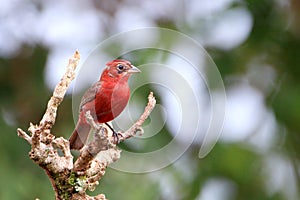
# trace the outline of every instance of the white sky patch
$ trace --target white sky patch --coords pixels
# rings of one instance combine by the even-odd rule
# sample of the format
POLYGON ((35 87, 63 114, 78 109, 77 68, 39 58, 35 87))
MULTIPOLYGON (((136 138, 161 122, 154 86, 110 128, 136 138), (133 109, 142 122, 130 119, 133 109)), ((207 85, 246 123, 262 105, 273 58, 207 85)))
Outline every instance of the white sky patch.
POLYGON ((9 1, 0 0, 0 56, 9 57, 13 56, 18 53, 20 47, 22 43, 27 43, 31 44, 36 38, 32 37, 32 34, 30 34, 30 29, 33 33, 32 27, 33 23, 37 17, 36 16, 37 11, 34 6, 26 1, 15 0, 9 1))
POLYGON ((237 85, 227 91, 227 104, 225 122, 223 132, 220 138, 225 141, 235 142, 239 141, 244 140, 250 136, 253 132, 261 123, 266 116, 267 112, 264 103, 264 97, 262 93, 245 83, 241 83, 240 85, 237 85))
MULTIPOLYGON (((82 65, 85 58, 100 40, 103 35, 101 34, 102 30, 101 24, 98 17, 98 13, 94 10, 87 6, 73 5, 70 10, 66 7, 70 4, 66 2, 62 4, 53 4, 49 3, 45 10, 37 21, 38 25, 36 29, 36 34, 45 45, 50 47, 51 50, 48 56, 45 72, 47 85, 52 89, 60 79, 65 70, 69 58, 73 55, 75 50, 78 49, 81 54, 81 60, 80 65, 82 65), (78 17, 78 12, 80 8, 80 17, 78 17), (56 13, 60 13, 60 15, 54 14, 56 13)), ((72 93, 73 82, 70 88, 67 93, 72 93)), ((106 64, 99 61, 99 65, 104 65, 106 64)), ((81 69, 77 69, 78 72, 81 69)))
POLYGON ((138 4, 138 8, 147 14, 148 18, 152 18, 154 20, 159 18, 178 19, 178 17, 182 17, 182 16, 184 13, 182 9, 184 8, 184 2, 180 0, 175 1, 173 0, 154 1, 152 0, 146 0, 142 1, 138 1, 141 3, 139 4, 135 2, 135 4, 138 4))
POLYGON ((279 128, 276 123, 276 121, 275 117, 273 113, 269 111, 268 110, 264 119, 262 119, 261 123, 255 133, 251 135, 251 136, 247 142, 252 146, 252 149, 260 153, 267 153, 278 139, 277 131, 279 128))
POLYGON ((149 174, 150 179, 151 179, 159 184, 160 192, 163 197, 163 199, 167 199, 178 200, 182 198, 180 194, 177 192, 176 188, 179 187, 180 182, 178 182, 172 174, 165 170, 161 171, 159 171, 152 173, 149 174))
POLYGON ((249 11, 244 8, 235 8, 227 10, 213 18, 209 25, 207 33, 204 37, 203 42, 206 45, 219 48, 226 50, 229 50, 239 45, 245 41, 248 37, 251 31, 253 24, 253 20, 251 15, 249 11))
POLYGON ((190 0, 188 4, 187 5, 187 9, 189 13, 190 14, 186 17, 189 21, 193 21, 198 18, 206 18, 210 17, 218 12, 225 10, 231 3, 238 1, 239 0, 213 0, 215 1, 207 0, 200 0, 202 1, 196 0, 190 0))
POLYGON ((120 7, 120 8, 116 14, 115 18, 117 33, 125 31, 129 31, 134 29, 146 27, 154 27, 155 25, 154 20, 146 16, 144 12, 142 12, 140 8, 136 7, 132 7, 122 6, 124 7, 120 7))
POLYGON ((214 178, 209 180, 202 186, 202 190, 200 194, 196 199, 199 200, 228 200, 235 199, 235 189, 236 191, 235 185, 233 182, 225 179, 219 178, 214 178))
MULTIPOLYGON (((45 70, 44 72, 45 76, 45 80, 48 87, 52 90, 53 90, 56 85, 59 81, 64 73, 65 73, 69 58, 75 53, 75 52, 74 48, 61 48, 57 47, 59 48, 52 48, 48 55, 45 70)), ((100 75, 101 70, 97 75, 95 72, 95 70, 91 72, 91 70, 87 70, 87 72, 82 74, 81 69, 85 59, 91 50, 89 47, 82 47, 80 51, 81 57, 81 61, 79 64, 78 68, 76 70, 76 77, 75 81, 72 81, 70 87, 67 91, 67 93, 73 93, 73 88, 76 82, 76 93, 78 91, 82 92, 82 88, 86 88, 94 83, 100 75), (77 78, 84 79, 84 81, 81 81, 81 85, 77 83, 76 79, 79 79, 77 78), (88 77, 88 73, 90 74, 88 77)), ((94 65, 90 67, 100 66, 101 64, 105 66, 105 63, 98 62, 98 65, 94 65)))
POLYGON ((45 71, 45 75, 46 83, 50 89, 54 88, 56 84, 60 79, 66 68, 68 60, 74 53, 77 48, 81 52, 81 64, 84 59, 84 55, 91 51, 103 36, 103 31, 99 15, 102 15, 88 3, 84 1, 77 1, 76 3, 69 1, 62 1, 58 4, 51 1, 45 1, 41 2, 43 8, 40 12, 32 2, 14 1, 1 1, 0 24, 0 55, 9 57, 17 53, 22 43, 25 43, 34 45, 40 43, 49 48, 50 52, 48 56, 45 71), (77 16, 80 11, 80 17, 77 16))
POLYGON ((207 92, 205 95, 205 85, 200 74, 188 63, 184 60, 174 55, 170 55, 170 59, 165 63, 166 67, 162 67, 157 73, 153 73, 152 78, 153 82, 162 83, 165 88, 156 88, 162 98, 162 104, 167 112, 167 119, 166 124, 173 135, 179 142, 191 143, 199 132, 198 125, 203 112, 204 102, 203 98, 207 97, 207 92))
POLYGON ((188 23, 191 28, 195 29, 193 36, 206 46, 209 46, 226 50, 229 50, 236 47, 241 44, 246 40, 250 33, 253 26, 253 20, 251 14, 242 4, 233 8, 229 8, 230 5, 235 2, 241 2, 238 0, 218 0, 214 1, 206 0, 196 1, 198 0, 191 0, 186 6, 186 13, 187 11, 186 19, 188 23))
POLYGON ((37 21, 38 24, 35 30, 40 37, 43 42, 48 46, 53 47, 60 46, 77 48, 83 45, 85 46, 90 44, 94 45, 101 40, 103 30, 99 18, 99 13, 91 7, 85 6, 86 4, 81 5, 79 4, 72 5, 70 10, 70 3, 54 4, 48 3, 41 15, 37 21), (80 17, 78 17, 78 12, 80 12, 80 17))
POLYGON ((14 35, 12 35, 7 26, 7 24, 2 24, 0 27, 0 56, 6 57, 10 57, 14 56, 18 52, 21 45, 20 43, 14 35))
POLYGON ((293 200, 299 199, 297 197, 297 182, 295 172, 293 166, 293 165, 289 159, 289 158, 279 154, 272 154, 268 156, 267 156, 265 160, 264 161, 264 165, 262 171, 262 172, 265 177, 265 185, 268 191, 271 195, 276 193, 279 192, 284 194, 286 198, 286 199, 293 200))

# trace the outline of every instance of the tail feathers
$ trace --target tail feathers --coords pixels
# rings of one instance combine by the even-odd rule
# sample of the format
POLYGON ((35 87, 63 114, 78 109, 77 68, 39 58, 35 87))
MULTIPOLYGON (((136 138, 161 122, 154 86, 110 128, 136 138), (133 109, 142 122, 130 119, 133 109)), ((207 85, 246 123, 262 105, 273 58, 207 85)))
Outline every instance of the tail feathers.
POLYGON ((91 127, 87 124, 86 123, 82 123, 78 122, 78 123, 70 138, 69 137, 70 147, 72 149, 79 150, 83 147, 87 140, 91 127))

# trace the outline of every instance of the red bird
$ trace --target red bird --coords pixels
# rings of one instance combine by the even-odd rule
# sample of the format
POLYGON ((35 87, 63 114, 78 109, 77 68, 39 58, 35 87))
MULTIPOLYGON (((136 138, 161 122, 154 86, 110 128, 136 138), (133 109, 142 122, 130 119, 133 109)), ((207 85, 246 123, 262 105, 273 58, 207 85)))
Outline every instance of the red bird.
POLYGON ((113 130, 107 123, 115 118, 123 111, 127 104, 130 96, 130 89, 128 84, 128 80, 130 76, 134 73, 140 72, 140 70, 131 64, 129 61, 125 60, 118 59, 107 63, 105 68, 101 76, 99 81, 95 83, 92 87, 87 90, 82 98, 79 108, 79 118, 76 126, 74 131, 69 139, 71 149, 75 149, 79 150, 83 147, 88 137, 91 128, 89 124, 85 121, 85 113, 89 110, 94 118, 100 123, 105 123, 113 130))

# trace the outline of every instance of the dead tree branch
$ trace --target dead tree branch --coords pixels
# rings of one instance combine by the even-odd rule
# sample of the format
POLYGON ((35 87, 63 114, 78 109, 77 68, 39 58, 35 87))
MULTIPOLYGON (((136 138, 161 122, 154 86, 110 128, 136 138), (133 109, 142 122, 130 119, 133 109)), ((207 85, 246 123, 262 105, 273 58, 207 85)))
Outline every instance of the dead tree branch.
MULTIPOLYGON (((95 122, 89 111, 86 114, 86 119, 91 126, 95 133, 91 142, 82 149, 80 155, 74 163, 68 140, 61 137, 57 138, 51 133, 51 129, 55 123, 58 107, 63 100, 65 94, 71 82, 75 77, 75 71, 80 59, 80 55, 78 51, 70 59, 65 73, 55 88, 53 94, 48 103, 46 111, 38 126, 30 123, 28 130, 31 134, 28 134, 20 128, 17 128, 18 136, 26 140, 31 146, 31 150, 28 155, 33 161, 44 169, 48 176, 55 192, 55 196, 57 200, 67 199, 86 200, 103 200, 107 198, 102 194, 92 197, 87 195, 86 190, 93 191, 99 183, 98 181, 102 178, 108 165, 120 158, 121 151, 116 146, 114 138, 108 134, 107 128, 95 122), (58 150, 62 151, 63 155, 59 155, 58 150), (100 153, 103 156, 96 156, 100 153)), ((148 104, 140 118, 130 129, 123 133, 118 132, 119 141, 123 141, 135 135, 138 131, 142 131, 142 125, 150 114, 156 103, 156 101, 151 91, 148 97, 148 104)))

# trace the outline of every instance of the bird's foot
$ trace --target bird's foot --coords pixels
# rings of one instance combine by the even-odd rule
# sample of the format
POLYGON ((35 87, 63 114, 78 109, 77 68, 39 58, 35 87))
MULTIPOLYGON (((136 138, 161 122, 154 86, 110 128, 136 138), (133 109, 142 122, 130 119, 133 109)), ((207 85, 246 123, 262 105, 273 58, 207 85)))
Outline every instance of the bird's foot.
POLYGON ((114 144, 119 144, 119 140, 118 133, 107 123, 105 123, 113 133, 112 135, 114 139, 114 144))
POLYGON ((113 135, 114 141, 115 144, 119 144, 119 137, 117 132, 113 131, 113 135))

